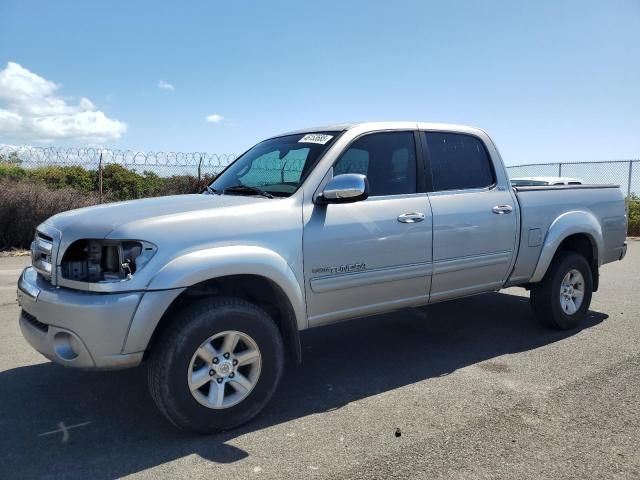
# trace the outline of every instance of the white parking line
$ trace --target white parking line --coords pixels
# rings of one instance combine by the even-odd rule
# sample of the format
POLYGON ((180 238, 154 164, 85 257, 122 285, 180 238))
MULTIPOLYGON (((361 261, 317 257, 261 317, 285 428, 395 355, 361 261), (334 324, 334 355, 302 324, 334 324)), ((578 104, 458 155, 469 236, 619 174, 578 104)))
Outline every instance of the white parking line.
POLYGON ((87 425, 92 422, 85 422, 69 426, 65 426, 64 422, 59 422, 58 425, 59 428, 55 430, 38 434, 38 436, 43 436, 52 434, 57 433, 61 433, 63 434, 62 438, 62 442, 65 443, 69 440, 69 429, 75 428, 87 425))

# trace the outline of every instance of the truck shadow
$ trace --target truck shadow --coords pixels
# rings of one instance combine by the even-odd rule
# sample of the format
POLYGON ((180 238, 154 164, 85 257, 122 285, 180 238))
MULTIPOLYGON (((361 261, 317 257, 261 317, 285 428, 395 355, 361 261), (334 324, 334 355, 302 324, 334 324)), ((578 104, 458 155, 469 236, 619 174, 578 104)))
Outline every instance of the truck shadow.
MULTIPOLYGON (((259 418, 239 429, 207 437, 179 432, 165 421, 147 394, 145 368, 116 372, 89 372, 64 369, 49 362, 0 372, 0 456, 3 466, 2 478, 84 478, 107 479, 119 478, 193 454, 216 463, 232 463, 247 457, 248 453, 225 442, 240 436, 312 414, 338 409, 351 402, 413 383, 448 374, 456 370, 506 354, 530 350, 573 336, 580 330, 562 332, 545 329, 532 317, 526 297, 494 293, 436 305, 417 311, 407 310, 307 331, 303 336, 304 364, 290 367, 273 402, 259 418)), ((579 330, 590 328, 608 318, 606 314, 591 312, 579 330)), ((482 365, 497 374, 508 371, 508 366, 497 361, 482 365)))

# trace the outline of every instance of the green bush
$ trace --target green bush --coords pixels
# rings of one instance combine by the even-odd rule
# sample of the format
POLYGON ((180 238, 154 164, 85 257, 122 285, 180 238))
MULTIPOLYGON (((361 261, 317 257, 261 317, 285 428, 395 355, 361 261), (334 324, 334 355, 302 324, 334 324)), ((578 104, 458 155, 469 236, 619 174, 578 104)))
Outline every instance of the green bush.
POLYGON ((28 174, 27 170, 23 168, 16 164, 10 163, 4 163, 0 162, 0 179, 19 180, 23 180, 27 178, 28 174))
POLYGON ((628 203, 628 235, 633 236, 640 236, 640 198, 633 194, 628 203))
POLYGON ((200 182, 198 182, 198 178, 194 176, 182 175, 176 175, 169 177, 163 178, 163 183, 160 191, 157 195, 171 195, 189 193, 199 193, 205 185, 210 184, 216 177, 208 174, 204 174, 200 182))
POLYGON ((88 192, 96 190, 97 175, 96 171, 88 170, 80 166, 59 166, 53 165, 34 168, 26 168, 14 163, 4 163, 0 162, 0 180, 5 179, 17 181, 23 181, 27 180, 33 182, 43 183, 52 188, 73 188, 82 191, 88 192))
MULTIPOLYGON (((28 248, 36 226, 50 216, 63 211, 99 203, 98 172, 78 166, 59 166, 53 165, 31 168, 25 168, 15 159, 0 156, 0 250, 10 248, 28 248)), ((118 164, 108 164, 103 169, 103 202, 133 199, 156 196, 196 193, 206 184, 215 178, 206 174, 200 183, 194 175, 176 175, 169 177, 162 177, 151 171, 136 172, 118 164)))
MULTIPOLYGON (((103 195, 113 200, 125 200, 156 196, 192 193, 196 193, 207 183, 211 182, 214 177, 210 175, 204 175, 201 183, 194 175, 176 175, 169 177, 162 177, 151 171, 136 172, 118 164, 108 164, 103 169, 103 195)), ((92 193, 99 193, 99 182, 97 170, 91 170, 78 166, 61 166, 53 165, 31 168, 25 168, 17 163, 4 162, 0 158, 0 180, 21 181, 38 184, 43 184, 50 189, 58 189, 71 188, 80 192, 92 193)))
POLYGON ((28 177, 34 181, 44 183, 49 187, 56 189, 63 188, 72 188, 80 191, 87 192, 96 191, 97 179, 97 172, 86 169, 80 166, 44 166, 28 170, 28 177))
POLYGON ((111 192, 115 200, 124 200, 144 197, 145 189, 144 178, 135 172, 117 164, 110 164, 103 168, 103 191, 111 192))

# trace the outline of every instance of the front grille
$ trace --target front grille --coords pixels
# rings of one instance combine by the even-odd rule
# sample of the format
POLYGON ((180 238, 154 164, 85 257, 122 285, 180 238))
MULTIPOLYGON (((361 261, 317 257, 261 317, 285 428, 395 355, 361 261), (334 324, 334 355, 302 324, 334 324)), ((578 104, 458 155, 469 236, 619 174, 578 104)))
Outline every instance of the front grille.
POLYGON ((23 310, 22 313, 24 320, 33 326, 37 329, 45 333, 48 332, 49 326, 43 323, 38 321, 34 316, 23 310))
POLYGON ((57 248, 54 238, 37 230, 35 238, 31 245, 32 267, 42 276, 53 284, 55 284, 55 263, 54 258, 57 248))

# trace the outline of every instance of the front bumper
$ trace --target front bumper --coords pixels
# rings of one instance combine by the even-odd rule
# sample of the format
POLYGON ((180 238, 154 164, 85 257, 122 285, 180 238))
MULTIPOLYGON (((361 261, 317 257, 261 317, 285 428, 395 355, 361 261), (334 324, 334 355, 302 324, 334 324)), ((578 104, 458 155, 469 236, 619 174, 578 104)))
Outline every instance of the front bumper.
POLYGON ((65 366, 84 368, 111 369, 134 367, 141 362, 144 352, 122 353, 128 330, 137 307, 143 295, 142 291, 117 294, 99 294, 55 287, 39 276, 31 266, 23 270, 18 285, 17 295, 19 304, 22 308, 19 321, 23 335, 30 345, 49 359, 65 366))

